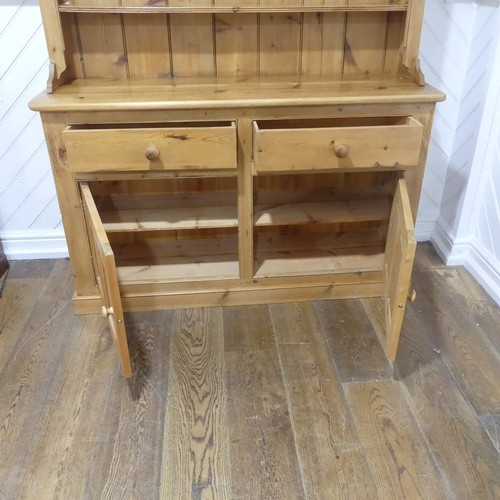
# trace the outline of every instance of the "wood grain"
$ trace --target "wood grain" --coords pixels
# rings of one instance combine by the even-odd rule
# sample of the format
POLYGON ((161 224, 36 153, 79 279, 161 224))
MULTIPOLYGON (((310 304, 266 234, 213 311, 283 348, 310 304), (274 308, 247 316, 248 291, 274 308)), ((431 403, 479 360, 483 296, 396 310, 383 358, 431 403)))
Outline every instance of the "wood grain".
POLYGON ((172 342, 169 375, 168 406, 164 429, 163 449, 168 452, 164 454, 160 483, 160 497, 165 499, 182 498, 230 498, 230 467, 228 448, 227 416, 226 412, 227 398, 224 381, 222 314, 220 308, 206 310, 198 309, 175 311, 175 333, 172 342))
POLYGON ((250 350, 226 352, 226 373, 228 397, 228 415, 230 442, 232 498, 297 499, 304 496, 292 429, 276 349, 254 351, 250 350))
POLYGON ((217 71, 217 75, 232 75, 238 78, 258 74, 258 26, 256 13, 252 15, 238 16, 227 14, 217 14, 215 18, 216 67, 217 71))
POLYGON ((358 200, 338 202, 319 202, 280 204, 272 206, 254 206, 254 224, 258 226, 286 225, 295 224, 313 224, 362 221, 382 221, 388 219, 390 208, 390 204, 388 199, 382 199, 378 200, 358 200))
POLYGON ((260 38, 259 42, 260 54, 259 59, 260 65, 259 70, 261 75, 277 75, 281 74, 294 75, 299 75, 300 69, 301 14, 289 13, 284 14, 274 13, 270 14, 264 13, 260 15, 260 38))
POLYGON ((480 417, 481 422, 484 428, 488 434, 492 442, 496 449, 500 453, 500 415, 489 415, 487 416, 480 417))
MULTIPOLYGON (((449 314, 457 307, 470 312, 470 322, 480 318, 477 335, 488 339, 499 310, 464 270, 439 268, 425 248, 425 291, 434 290, 433 312, 419 313, 419 299, 409 307, 396 365, 396 378, 381 380, 358 363, 351 364, 348 374, 355 381, 341 384, 343 345, 329 350, 329 330, 349 314, 354 317, 346 324, 354 338, 363 338, 365 325, 355 301, 344 301, 345 311, 327 308, 334 303, 272 306, 272 326, 267 306, 198 311, 195 329, 192 311, 159 311, 128 315, 129 342, 136 371, 130 385, 121 378, 111 339, 100 317, 74 317, 70 306, 72 289, 68 261, 13 263, 16 278, 7 280, 8 301, 0 300, 1 341, 13 349, 0 351, 2 362, 0 392, 0 478, 5 498, 161 498, 180 498, 169 492, 184 490, 187 498, 200 498, 207 489, 192 488, 195 459, 189 452, 204 446, 202 429, 220 422, 209 449, 227 464, 225 490, 217 497, 286 498, 377 498, 478 499, 499 497, 500 457, 498 446, 499 414, 477 415, 451 371, 464 363, 464 374, 471 371, 464 358, 457 357, 453 366, 444 361, 454 350, 433 351, 440 333, 431 320, 445 309, 449 314), (167 464, 180 464, 182 459, 185 466, 166 469, 167 464), (172 431, 165 447, 166 430, 172 431), (426 443, 436 462, 430 460, 426 443)), ((454 335, 468 343, 472 331, 466 327, 454 330, 454 335)), ((496 375, 500 364, 483 366, 485 380, 496 375)), ((491 352, 499 352, 490 340, 491 352)), ((477 374, 478 389, 483 382, 477 374)))
POLYGON ((138 15, 128 15, 124 17, 124 30, 126 39, 127 55, 130 78, 165 78, 171 76, 171 68, 169 38, 166 15, 159 15, 144 16, 138 15))
POLYGON ((325 332, 330 349, 342 382, 349 382, 367 380, 377 380, 391 378, 393 374, 392 368, 387 359, 361 303, 355 300, 345 301, 327 301, 315 303, 315 308, 325 332))
POLYGON ((26 352, 30 341, 37 342, 37 336, 61 311, 72 292, 72 288, 68 278, 68 262, 58 261, 55 267, 53 260, 50 264, 52 270, 47 278, 28 277, 30 272, 33 276, 38 276, 40 271, 45 275, 46 269, 42 266, 23 266, 22 270, 20 263, 14 263, 12 272, 14 276, 26 276, 22 278, 9 278, 1 304, 0 327, 0 372, 7 379, 20 370, 24 363, 29 363, 27 356, 31 356, 33 352, 26 352))
POLYGON ((305 122, 303 126, 287 127, 286 123, 279 128, 259 128, 260 122, 254 122, 254 158, 256 169, 263 172, 324 169, 331 168, 359 168, 400 166, 411 167, 418 163, 423 132, 423 125, 410 117, 406 123, 374 126, 362 121, 353 126, 344 126, 334 123, 311 125, 305 122), (344 157, 337 157, 334 146, 343 145, 347 151, 344 157))
MULTIPOLYGON (((441 258, 434 249, 430 242, 424 242, 418 244, 415 256, 414 267, 415 269, 426 270, 433 270, 442 268, 446 267, 446 265, 441 258)), ((472 290, 475 287, 471 287, 472 290)))
POLYGON ((414 257, 416 249, 416 242, 414 228, 414 221, 412 216, 411 207, 405 180, 399 178, 392 206, 384 255, 384 291, 385 313, 385 340, 383 346, 389 360, 393 361, 396 355, 403 318, 408 295, 414 257))
POLYGON ((214 75, 215 71, 214 45, 213 34, 212 15, 208 14, 198 14, 190 15, 180 14, 170 17, 171 45, 172 54, 173 76, 177 77, 184 76, 191 76, 214 75))
POLYGON ((127 5, 118 5, 118 0, 68 0, 68 4, 59 5, 59 12, 93 12, 98 13, 103 12, 114 13, 146 13, 150 14, 158 12, 165 13, 234 13, 239 14, 261 12, 279 13, 347 11, 407 11, 407 0, 351 0, 347 2, 343 0, 267 0, 265 4, 260 4, 258 0, 246 0, 244 5, 237 4, 234 0, 167 0, 154 0, 154 6, 149 4, 151 0, 127 0, 127 5))
POLYGON ((375 486, 368 468, 363 447, 359 445, 353 420, 346 406, 341 384, 320 325, 311 304, 287 304, 270 307, 277 338, 280 361, 303 480, 306 497, 315 498, 359 498, 372 496, 375 486), (286 341, 288 331, 293 339, 305 339, 306 343, 293 344, 281 343, 282 338, 286 341), (364 477, 362 482, 354 478, 364 477))
POLYGON ((165 127, 105 129, 91 129, 68 127, 63 134, 70 163, 69 170, 75 172, 82 172, 106 170, 118 170, 122 171, 137 170, 154 170, 161 171, 173 169, 213 169, 236 168, 236 128, 234 123, 226 126, 200 127, 165 127), (158 158, 152 160, 146 157, 147 148, 152 146, 158 150, 158 158))
POLYGON ((106 392, 106 400, 98 426, 98 432, 93 449, 93 463, 90 472, 85 475, 85 489, 89 495, 93 491, 102 492, 103 497, 112 498, 131 496, 132 498, 147 497, 157 497, 164 453, 161 443, 161 438, 166 420, 170 345, 172 340, 174 314, 170 311, 164 311, 152 319, 150 313, 143 314, 140 324, 128 327, 132 359, 135 367, 134 376, 129 383, 125 383, 120 379, 116 367, 114 376, 110 378, 109 372, 103 380, 110 380, 109 391, 106 392))
POLYGON ((29 305, 35 302, 40 294, 45 280, 41 279, 9 279, 8 286, 6 286, 1 297, 2 303, 2 313, 0 316, 0 373, 9 360, 14 348, 25 325, 29 319, 23 313, 29 305))
MULTIPOLYGON (((32 438, 36 443, 27 455, 23 466, 24 478, 20 493, 20 498, 29 498, 35 495, 47 498, 53 494, 61 497, 65 496, 67 486, 64 485, 65 472, 72 457, 74 446, 78 446, 73 437, 81 418, 82 405, 89 396, 88 392, 92 366, 92 357, 102 343, 101 336, 96 333, 103 330, 103 320, 97 316, 81 317, 74 324, 70 309, 63 324, 67 326, 73 322, 72 334, 68 338, 68 343, 57 363, 57 372, 49 394, 52 404, 44 405, 32 438), (81 389, 76 395, 72 395, 72 388, 83 382, 81 389), (65 372, 65 376, 59 375, 65 372)), ((91 463, 85 463, 81 469, 83 475, 87 474, 91 463)), ((47 356, 51 354, 47 348, 47 356)))
POLYGON ((499 354, 484 337, 480 327, 470 314, 466 304, 449 300, 449 286, 443 275, 449 274, 454 275, 453 271, 435 271, 432 281, 426 273, 415 272, 413 278, 413 285, 417 290, 417 299, 414 305, 415 314, 426 326, 425 335, 433 347, 441 351, 440 357, 453 375, 457 383, 478 415, 483 415, 500 413, 500 388, 496 371, 500 358, 499 354))
POLYGON ((53 259, 34 259, 32 260, 19 260, 11 262, 9 273, 10 280, 17 279, 23 279, 48 278, 57 263, 58 266, 62 265, 57 260, 53 259))
POLYGON ((237 185, 238 207, 238 239, 239 273, 240 279, 248 280, 252 278, 254 274, 254 229, 253 225, 254 215, 254 209, 253 184, 254 180, 252 166, 253 165, 251 132, 252 122, 248 119, 238 120, 237 133, 238 174, 237 185))
POLYGON ((267 350, 273 348, 275 344, 274 333, 269 309, 267 305, 259 305, 255 306, 243 306, 236 308, 223 308, 223 314, 224 336, 224 348, 226 352, 237 351, 246 351, 267 350))
POLYGON ((303 33, 301 63, 301 73, 305 75, 325 75, 338 74, 342 73, 344 52, 345 18, 345 13, 305 13, 303 19, 303 33))
MULTIPOLYGON (((436 331, 432 323, 432 317, 418 313, 418 303, 408 306, 397 359, 397 367, 401 374, 401 380, 408 390, 410 405, 427 439, 439 465, 445 487, 451 497, 471 498, 494 498, 500 495, 500 463, 498 454, 469 403, 456 383, 455 379, 447 368, 440 355, 433 350, 436 346, 433 336, 436 331)), ((438 310, 431 315, 435 318, 438 310)))
POLYGON ((388 499, 417 498, 438 498, 442 494, 439 470, 431 452, 406 401, 405 394, 397 382, 388 380, 346 384, 348 398, 360 439, 366 449, 367 459, 381 498, 388 499))
MULTIPOLYGON (((39 94, 30 103, 31 109, 39 111, 64 112, 92 112, 92 119, 86 118, 92 122, 111 123, 109 111, 134 111, 132 122, 144 122, 146 117, 160 121, 165 119, 164 109, 169 109, 170 120, 187 120, 185 110, 196 110, 190 120, 200 120, 200 108, 210 110, 212 120, 223 115, 223 119, 234 118, 234 108, 252 108, 256 117, 283 116, 283 106, 302 104, 297 111, 287 110, 285 116, 293 115, 303 117, 303 106, 310 105, 320 106, 315 110, 311 108, 308 113, 330 117, 339 116, 338 105, 353 105, 349 114, 366 116, 369 112, 367 105, 377 104, 375 114, 417 114, 414 107, 398 110, 397 105, 420 104, 444 100, 444 95, 430 86, 420 87, 406 78, 396 79, 390 78, 386 75, 374 75, 369 79, 341 79, 337 76, 322 79, 301 77, 301 83, 283 81, 282 75, 268 75, 246 79, 242 82, 232 79, 214 78, 211 66, 197 79, 188 78, 193 73, 186 68, 185 79, 177 77, 174 83, 164 80, 132 80, 123 84, 112 79, 77 80, 60 88, 56 94, 39 94), (181 117, 175 115, 175 110, 183 110, 181 117), (257 110, 258 106, 265 106, 265 110, 257 110), (381 109, 381 103, 389 106, 381 109), (336 106, 329 109, 324 106, 336 106), (226 113, 231 108, 231 114, 226 113)), ((124 115, 113 117, 119 121, 124 120, 124 115)), ((420 123, 426 116, 419 112, 420 123)), ((189 57, 184 63, 189 67, 189 57)))
POLYGON ((78 17, 78 25, 82 50, 82 57, 86 78, 104 78, 111 75, 116 78, 126 79, 128 73, 127 60, 122 31, 121 17, 117 14, 98 14, 98 18, 90 14, 80 14, 78 17))
POLYGON ((437 281, 433 290, 440 304, 446 305, 448 309, 452 303, 452 310, 467 311, 467 316, 469 328, 473 331, 478 331, 478 334, 485 342, 493 345, 497 352, 500 352, 500 310, 496 304, 492 304, 491 299, 483 288, 477 286, 477 283, 467 270, 462 268, 448 269, 436 270, 436 273, 431 276, 437 281))
POLYGON ((386 30, 387 14, 382 12, 378 13, 354 12, 347 13, 347 15, 344 51, 344 74, 358 73, 367 74, 377 73, 383 70, 383 66, 386 41, 386 30))
POLYGON ((47 404, 53 388, 58 386, 63 378, 61 377, 60 364, 66 350, 77 352, 75 341, 82 327, 83 318, 75 319, 68 299, 62 306, 54 311, 45 309, 45 321, 35 330, 25 329, 21 352, 16 356, 11 357, 10 361, 2 371, 2 379, 11 381, 0 394, 0 407, 2 414, 0 430, 0 440, 2 451, 0 458, 0 481, 4 484, 15 484, 17 489, 24 484, 19 482, 19 471, 26 471, 32 456, 32 440, 37 438, 37 433, 47 431, 47 420, 50 405, 47 404), (57 334, 61 332, 76 331, 75 336, 67 335, 62 338, 57 334), (19 447, 19 443, 26 443, 19 447))

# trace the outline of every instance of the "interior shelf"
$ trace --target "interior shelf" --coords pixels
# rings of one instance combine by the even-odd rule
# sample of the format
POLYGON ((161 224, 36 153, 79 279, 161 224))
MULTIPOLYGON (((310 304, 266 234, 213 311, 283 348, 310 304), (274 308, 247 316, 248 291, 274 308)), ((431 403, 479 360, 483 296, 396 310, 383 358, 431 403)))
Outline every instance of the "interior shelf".
POLYGON ((203 257, 196 262, 188 263, 182 258, 173 259, 169 264, 156 264, 137 266, 129 266, 117 267, 119 284, 142 283, 196 281, 232 279, 237 279, 239 276, 239 264, 237 259, 222 259, 214 262, 213 256, 206 256, 207 261, 202 261, 203 257))
POLYGON ((100 212, 104 227, 107 232, 151 231, 218 228, 238 227, 237 207, 219 206, 202 207, 157 209, 120 210, 104 211, 100 212))
POLYGON ((109 234, 117 263, 119 280, 121 284, 131 283, 199 281, 221 279, 237 279, 239 275, 238 246, 236 230, 232 230, 222 230, 223 234, 209 230, 201 230, 194 238, 186 237, 186 233, 180 232, 180 239, 174 237, 170 238, 152 233, 143 233, 138 239, 134 239, 134 235, 109 234))
POLYGON ((114 233, 109 236, 118 265, 123 266, 141 265, 148 261, 158 264, 168 263, 170 259, 180 257, 193 260, 200 255, 238 255, 238 243, 235 229, 214 230, 201 230, 197 232, 198 238, 193 238, 191 232, 163 233, 114 233))
MULTIPOLYGON (((170 192, 162 194, 151 192, 144 193, 138 192, 129 192, 122 194, 106 193, 100 196, 96 196, 96 202, 104 228, 107 233, 122 232, 167 231, 189 230, 217 228, 233 228, 238 226, 236 192, 231 190, 218 192, 210 190, 205 192, 188 191, 170 192)), ((169 183, 173 186, 183 181, 174 180, 169 183)))
MULTIPOLYGON (((165 199, 161 199, 144 196, 129 196, 125 199, 127 207, 111 207, 101 206, 99 211, 106 232, 169 231, 191 229, 227 228, 238 227, 237 204, 230 204, 231 199, 235 201, 235 196, 230 197, 231 193, 193 193, 188 196, 179 196, 171 195, 165 199)), ((335 193, 318 191, 317 199, 321 201, 292 201, 287 203, 261 204, 256 205, 254 211, 254 225, 262 226, 331 223, 371 221, 385 221, 389 219, 391 200, 389 196, 378 198, 331 200, 335 193)), ((290 192, 275 194, 279 198, 294 196, 290 192)), ((305 197, 307 192, 298 192, 295 197, 298 200, 305 197)), ((383 195, 381 189, 377 195, 383 195)), ((267 198, 261 194, 260 199, 267 198)))
POLYGON ((375 227, 367 230, 330 232, 324 233, 272 235, 259 234, 256 239, 255 246, 255 278, 345 273, 356 272, 382 271, 383 267, 385 239, 385 230, 375 227))
POLYGON ((314 202, 283 204, 275 206, 255 206, 254 223, 257 226, 286 225, 353 222, 374 221, 381 221, 388 220, 390 213, 390 198, 384 199, 356 200, 349 200, 329 202, 314 202))

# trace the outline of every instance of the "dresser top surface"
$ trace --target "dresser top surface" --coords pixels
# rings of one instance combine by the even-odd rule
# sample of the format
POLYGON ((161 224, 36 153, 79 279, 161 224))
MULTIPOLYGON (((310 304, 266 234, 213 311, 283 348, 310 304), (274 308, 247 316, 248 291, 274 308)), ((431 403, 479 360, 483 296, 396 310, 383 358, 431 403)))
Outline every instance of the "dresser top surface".
POLYGON ((110 79, 88 80, 76 80, 61 87, 51 94, 43 92, 33 99, 29 106, 34 110, 46 112, 99 111, 173 109, 216 109, 287 106, 410 103, 435 102, 444 100, 444 94, 428 85, 421 86, 406 78, 381 74, 367 78, 305 78, 276 76, 268 77, 251 77, 237 80, 233 78, 202 77, 165 80, 116 80, 110 79))

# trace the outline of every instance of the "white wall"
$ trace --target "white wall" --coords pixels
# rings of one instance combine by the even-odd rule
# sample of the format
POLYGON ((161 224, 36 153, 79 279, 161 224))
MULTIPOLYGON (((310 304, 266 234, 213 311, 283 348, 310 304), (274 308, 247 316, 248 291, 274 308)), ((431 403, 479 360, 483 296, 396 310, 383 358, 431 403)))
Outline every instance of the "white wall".
POLYGON ((457 222, 456 215, 462 202, 474 154, 488 84, 494 36, 498 30, 494 14, 499 9, 488 0, 477 3, 468 1, 446 2, 439 0, 426 0, 420 55, 422 69, 428 83, 445 92, 447 97, 445 102, 438 103, 432 132, 416 230, 418 241, 430 240, 438 225, 441 230, 450 235, 456 230, 457 222))
POLYGON ((10 258, 26 258, 63 256, 67 253, 49 160, 44 140, 40 117, 28 109, 28 101, 45 87, 48 74, 48 59, 38 2, 34 0, 2 0, 0 7, 0 237, 3 241, 6 254, 10 258))
POLYGON ((490 66, 491 70, 484 111, 478 133, 478 140, 466 189, 463 195, 463 201, 457 216, 458 223, 454 232, 447 233, 439 229, 433 236, 434 243, 448 264, 464 264, 496 301, 500 305, 500 10, 497 9, 493 17, 497 27, 497 37, 493 44, 495 48, 490 66))

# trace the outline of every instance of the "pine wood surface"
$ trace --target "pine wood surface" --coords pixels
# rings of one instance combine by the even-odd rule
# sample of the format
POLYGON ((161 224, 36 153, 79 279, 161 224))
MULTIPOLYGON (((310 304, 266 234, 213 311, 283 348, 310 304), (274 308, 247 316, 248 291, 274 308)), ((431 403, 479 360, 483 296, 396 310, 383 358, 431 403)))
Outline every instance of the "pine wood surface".
POLYGON ((374 165, 382 167, 418 165, 423 131, 423 126, 411 117, 405 125, 371 126, 344 127, 340 126, 310 126, 310 128, 287 128, 285 123, 284 128, 260 129, 259 122, 254 122, 254 160, 257 171, 283 171, 341 167, 348 168, 363 168, 374 165), (345 144, 349 145, 346 150, 348 154, 344 157, 338 157, 335 148, 345 144))
POLYGON ((224 75, 240 76, 288 74, 292 75, 356 75, 371 76, 377 73, 396 75, 401 73, 403 63, 414 81, 421 85, 425 84, 417 62, 424 0, 293 0, 267 0, 265 4, 254 0, 236 3, 231 0, 150 0, 129 0, 125 3, 117 0, 42 0, 45 30, 50 57, 51 73, 48 88, 50 92, 73 78, 107 78, 112 75, 119 79, 152 78, 169 78, 183 76, 224 75), (95 37, 90 28, 93 24, 97 28, 95 37))
POLYGON ((142 129, 133 127, 118 129, 75 129, 68 127, 63 134, 71 171, 78 172, 106 170, 124 170, 203 169, 223 169, 236 167, 236 129, 234 123, 230 126, 222 127, 215 126, 207 127, 146 128, 142 129), (155 157, 148 158, 148 147, 154 147, 155 157))
MULTIPOLYGON (((293 0, 247 1, 241 7, 227 0, 42 0, 50 58, 48 91, 30 104, 42 112, 75 279, 75 301, 86 302, 84 310, 100 310, 107 319, 119 348, 123 374, 131 375, 122 311, 169 309, 189 304, 192 308, 275 303, 362 297, 368 299, 367 312, 383 325, 380 339, 390 360, 395 358, 415 247, 413 229, 434 106, 444 95, 424 83, 417 58, 424 0, 293 0), (94 193, 80 175, 96 176, 97 181, 111 180, 107 173, 137 172, 137 181, 145 170, 167 171, 157 184, 171 183, 164 196, 182 197, 182 191, 212 194, 230 189, 237 193, 237 204, 134 208, 102 210, 93 200, 94 193), (295 189, 291 176, 264 175, 264 182, 252 178, 257 173, 301 172, 306 185, 316 169, 324 169, 318 179, 328 180, 325 172, 337 170, 334 187, 352 187, 386 188, 388 196, 332 200, 256 203, 260 190, 295 189), (202 248, 197 256, 163 256, 157 263, 147 250, 154 232, 165 240, 207 239, 234 234, 237 228, 238 250, 208 254, 202 248), (291 249, 262 248, 258 237, 275 233, 266 242, 284 248, 284 241, 328 232, 340 235, 378 229, 385 240, 385 247, 368 242, 358 246, 300 248, 294 241, 291 249), (108 232, 116 246, 143 238, 144 261, 117 267, 108 232), (385 177, 389 167, 407 178, 410 192, 400 199, 405 180, 385 177), (176 171, 200 172, 200 178, 176 179, 176 171), (383 273, 383 281, 362 281, 362 276, 383 273), (85 217, 77 203, 80 183, 85 217), (118 119, 99 122, 107 111, 118 119), (221 179, 202 173, 220 170, 221 179), (376 299, 385 296, 385 313, 376 299), (331 283, 317 278, 331 274, 331 283), (233 179, 222 179, 233 168, 233 179), (337 33, 333 40, 327 38, 332 29, 337 33), (379 179, 369 171, 382 171, 379 179)), ((226 470, 224 457, 198 446, 195 451, 194 496, 227 496, 227 482, 204 485, 215 469, 226 470)), ((135 192, 158 195, 153 176, 135 185, 116 178, 117 185, 95 186, 98 195, 135 192)), ((196 335, 219 325, 217 316, 188 323, 196 335)), ((340 495, 365 494, 365 488, 351 490, 342 467, 338 468, 340 495)), ((344 462, 357 471, 364 467, 361 460, 347 448, 344 462)), ((170 496, 184 492, 168 476, 163 482, 170 496)), ((313 403, 316 396, 301 386, 297 390, 313 403)), ((337 394, 327 390, 323 397, 332 402, 337 394)), ((321 489, 322 480, 309 483, 311 489, 321 489)), ((168 468, 183 467, 182 456, 168 468)), ((318 415, 320 425, 331 425, 318 415)))
POLYGON ((110 0, 96 4, 96 0, 89 0, 83 1, 73 0, 73 4, 67 3, 60 5, 59 12, 119 13, 130 14, 139 13, 146 14, 169 13, 176 14, 194 12, 199 13, 224 13, 239 14, 259 12, 281 13, 294 12, 320 12, 343 11, 407 11, 407 3, 402 0, 393 1, 389 0, 351 0, 347 5, 343 0, 324 4, 320 0, 309 5, 302 4, 302 0, 291 2, 284 2, 280 0, 269 1, 263 6, 256 2, 246 1, 247 5, 241 6, 233 0, 218 0, 214 3, 203 0, 192 2, 170 0, 168 5, 162 5, 162 0, 155 0, 155 6, 148 5, 147 0, 127 0, 128 5, 118 5, 115 0, 110 0))
POLYGON ((393 366, 387 360, 359 300, 146 312, 125 315, 134 370, 133 379, 123 380, 105 320, 99 316, 74 316, 71 304, 72 285, 67 261, 14 261, 0 306, 0 481, 2 498, 268 498, 491 499, 500 497, 500 392, 499 309, 463 268, 445 268, 428 245, 419 245, 413 279, 418 299, 407 307, 397 358, 393 366))
POLYGON ((78 79, 63 86, 52 94, 43 93, 34 98, 29 105, 33 110, 54 112, 131 110, 194 109, 253 108, 259 106, 312 105, 416 103, 436 102, 444 100, 444 95, 429 85, 423 86, 418 85, 408 78, 375 73, 368 78, 356 75, 346 78, 335 76, 320 77, 305 75, 266 75, 246 78, 183 75, 170 81, 165 79, 141 79, 119 81, 103 77, 98 79, 78 79))

